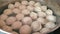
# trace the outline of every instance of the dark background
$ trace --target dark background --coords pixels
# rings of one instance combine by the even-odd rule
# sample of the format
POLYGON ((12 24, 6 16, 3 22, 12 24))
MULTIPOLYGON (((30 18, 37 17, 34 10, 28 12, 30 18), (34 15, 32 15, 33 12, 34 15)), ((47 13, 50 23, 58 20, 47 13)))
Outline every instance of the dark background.
POLYGON ((58 29, 48 34, 60 34, 60 28, 58 28, 58 29))

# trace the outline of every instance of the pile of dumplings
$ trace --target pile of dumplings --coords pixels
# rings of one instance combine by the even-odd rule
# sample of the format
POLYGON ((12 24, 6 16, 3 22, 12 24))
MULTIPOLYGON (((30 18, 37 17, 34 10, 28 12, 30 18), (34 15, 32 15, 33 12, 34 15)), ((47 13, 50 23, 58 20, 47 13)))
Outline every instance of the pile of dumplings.
POLYGON ((22 1, 20 2, 15 2, 14 4, 10 3, 8 6, 8 9, 5 9, 3 13, 3 14, 0 15, 1 20, 0 21, 1 25, 0 23, 0 28, 4 30, 5 31, 9 32, 13 34, 44 34, 51 30, 52 29, 56 27, 56 23, 55 25, 56 21, 56 16, 53 15, 53 11, 51 9, 47 9, 49 8, 45 5, 41 5, 41 3, 39 2, 31 1, 27 2, 29 1, 22 1))

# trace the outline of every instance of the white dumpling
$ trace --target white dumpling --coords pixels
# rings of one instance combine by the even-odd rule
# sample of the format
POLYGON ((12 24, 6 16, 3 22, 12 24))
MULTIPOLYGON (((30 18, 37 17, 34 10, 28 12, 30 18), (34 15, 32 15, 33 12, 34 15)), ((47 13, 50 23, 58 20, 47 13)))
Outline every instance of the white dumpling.
POLYGON ((6 23, 7 25, 11 25, 16 21, 16 17, 9 17, 6 19, 6 23))
POLYGON ((34 7, 32 6, 27 6, 27 9, 31 11, 34 11, 34 7))
POLYGON ((5 9, 3 13, 3 14, 8 15, 12 14, 13 13, 11 9, 5 9))
POLYGON ((37 2, 33 5, 36 7, 40 7, 41 6, 40 2, 37 2))
POLYGON ((35 32, 40 30, 42 27, 43 26, 39 23, 37 22, 39 21, 36 21, 32 22, 31 26, 33 31, 35 31, 35 32))
POLYGON ((48 22, 45 18, 39 17, 37 20, 38 22, 42 24, 46 24, 48 22))
POLYGON ((0 16, 1 20, 5 20, 9 17, 7 15, 3 14, 0 16))
POLYGON ((27 25, 31 25, 32 21, 33 20, 29 17, 24 17, 22 20, 23 24, 27 25))
POLYGON ((15 2, 15 5, 13 5, 17 8, 21 5, 20 2, 15 2))
POLYGON ((27 8, 25 5, 20 5, 19 8, 21 10, 23 10, 27 8))
POLYGON ((42 12, 38 12, 38 16, 41 17, 46 17, 46 13, 42 12))
POLYGON ((45 13, 48 15, 52 15, 53 13, 53 11, 49 9, 48 10, 47 9, 45 13))
POLYGON ((21 28, 22 24, 22 22, 18 21, 15 22, 11 25, 12 29, 16 30, 21 28))
POLYGON ((35 1, 30 1, 29 4, 31 6, 33 6, 35 3, 35 1))
POLYGON ((9 4, 8 7, 10 9, 14 9, 15 8, 13 4, 9 4))
POLYGON ((42 28, 40 31, 40 33, 44 33, 44 34, 49 32, 51 30, 48 28, 42 28))
POLYGON ((22 34, 31 34, 32 30, 30 26, 28 25, 24 25, 19 29, 19 33, 22 34))
POLYGON ((24 0, 26 1, 22 1, 21 4, 24 5, 28 5, 28 1, 24 0))
POLYGON ((31 14, 29 13, 31 12, 27 9, 23 9, 25 10, 22 10, 22 14, 27 15, 31 14))
MULTIPOLYGON (((12 27, 5 25, 2 27, 2 31, 3 30, 7 32, 12 32, 13 31, 12 27)), ((1 34, 1 33, 0 32, 0 34, 1 34)))
POLYGON ((41 6, 42 11, 46 11, 47 10, 47 6, 41 6))
POLYGON ((56 27, 55 23, 53 22, 49 22, 45 24, 45 27, 48 28, 52 28, 56 27))
POLYGON ((21 12, 18 8, 15 8, 11 11, 13 11, 13 13, 17 14, 21 12))
POLYGON ((46 19, 52 22, 56 22, 56 16, 52 15, 48 15, 47 17, 46 15, 46 19))
POLYGON ((33 19, 37 19, 37 13, 31 12, 30 15, 31 18, 33 19))
POLYGON ((17 14, 16 17, 17 20, 22 20, 24 17, 24 15, 22 14, 17 14))
POLYGON ((41 8, 39 7, 35 7, 34 10, 36 12, 41 12, 41 8))

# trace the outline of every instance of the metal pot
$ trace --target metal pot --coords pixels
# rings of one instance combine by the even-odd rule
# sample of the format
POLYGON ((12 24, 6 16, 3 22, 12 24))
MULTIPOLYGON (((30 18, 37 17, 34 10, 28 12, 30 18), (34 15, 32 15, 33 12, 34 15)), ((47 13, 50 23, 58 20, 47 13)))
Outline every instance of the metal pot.
MULTIPOLYGON (((51 32, 55 30, 60 27, 60 3, 59 5, 60 0, 56 1, 58 0, 34 0, 32 1, 41 2, 42 5, 46 5, 51 9, 53 10, 54 14, 54 16, 55 14, 57 18, 56 22, 57 26, 53 29, 52 29, 48 32, 47 33, 51 32)), ((1 15, 3 11, 9 3, 13 3, 17 1, 19 1, 19 2, 24 0, 0 0, 0 11, 1 9, 0 13, 1 15)), ((29 1, 31 0, 26 0, 29 1)))

